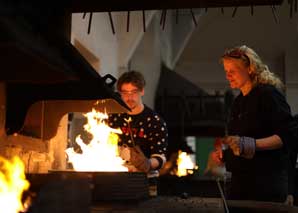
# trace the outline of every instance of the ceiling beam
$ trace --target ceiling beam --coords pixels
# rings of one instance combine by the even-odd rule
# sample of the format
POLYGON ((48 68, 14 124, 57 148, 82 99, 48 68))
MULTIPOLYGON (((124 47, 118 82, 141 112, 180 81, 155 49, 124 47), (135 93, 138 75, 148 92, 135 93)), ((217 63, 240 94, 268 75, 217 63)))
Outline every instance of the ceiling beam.
POLYGON ((105 1, 91 0, 70 0, 68 6, 71 12, 75 13, 78 12, 94 12, 117 11, 123 11, 146 10, 159 10, 172 9, 195 8, 201 8, 232 7, 251 6, 280 5, 284 0, 167 0, 155 1, 147 0, 149 1, 135 0, 109 0, 105 1))

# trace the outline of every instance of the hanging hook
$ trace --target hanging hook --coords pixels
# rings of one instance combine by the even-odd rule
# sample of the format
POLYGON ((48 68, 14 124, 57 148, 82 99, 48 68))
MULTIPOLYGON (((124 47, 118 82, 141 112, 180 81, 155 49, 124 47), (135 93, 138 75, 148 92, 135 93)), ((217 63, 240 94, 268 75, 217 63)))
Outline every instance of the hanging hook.
POLYGON ((278 23, 279 22, 278 19, 276 12, 276 9, 274 5, 271 6, 271 7, 274 18, 275 22, 278 23))
POLYGON ((162 25, 164 16, 164 11, 166 10, 162 10, 160 20, 160 25, 162 25))
POLYGON ((130 11, 127 11, 127 32, 129 32, 130 18, 130 11))
POLYGON ((221 7, 221 13, 224 14, 224 9, 225 8, 221 7))
POLYGON ((108 12, 109 16, 109 18, 112 30, 113 34, 115 34, 115 31, 113 21, 111 12, 108 12))
POLYGON ((93 13, 91 11, 90 13, 88 27, 88 32, 86 33, 90 34, 92 21, 92 17, 93 13))
POLYGON ((146 32, 146 25, 145 14, 145 10, 142 10, 143 20, 143 31, 146 32))
POLYGON ((163 25, 162 28, 164 31, 166 20, 167 10, 164 10, 163 20, 163 24, 162 22, 163 25))
POLYGON ((176 9, 176 24, 178 24, 179 10, 180 9, 176 9))
POLYGON ((291 0, 289 1, 290 5, 290 18, 292 18, 293 14, 293 0, 291 0))
POLYGON ((194 26, 197 26, 197 22, 195 18, 195 16, 192 10, 192 7, 190 10, 194 24, 196 25, 194 26))
POLYGON ((234 18, 236 14, 238 7, 236 6, 233 11, 232 16, 234 18))

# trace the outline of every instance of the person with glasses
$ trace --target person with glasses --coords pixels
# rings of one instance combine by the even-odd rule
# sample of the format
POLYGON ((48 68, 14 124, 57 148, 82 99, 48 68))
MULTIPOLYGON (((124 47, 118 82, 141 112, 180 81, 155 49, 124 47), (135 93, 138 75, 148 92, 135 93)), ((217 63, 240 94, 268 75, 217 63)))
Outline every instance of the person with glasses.
POLYGON ((145 80, 142 74, 136 71, 130 71, 122 74, 117 81, 117 89, 120 94, 122 99, 130 109, 129 113, 111 114, 109 116, 109 125, 113 128, 119 128, 123 131, 119 136, 120 156, 127 161, 127 166, 131 172, 139 171, 147 173, 153 176, 158 176, 158 170, 161 169, 166 161, 166 155, 168 139, 168 133, 166 124, 162 117, 143 103, 142 97, 144 96, 145 90, 145 80))
POLYGON ((288 194, 288 175, 289 153, 297 144, 297 125, 291 113, 290 107, 287 102, 283 93, 283 85, 280 79, 273 73, 269 69, 267 65, 263 63, 261 59, 253 49, 243 45, 226 50, 221 58, 224 69, 231 88, 240 90, 239 94, 235 99, 232 105, 227 125, 227 134, 221 141, 225 150, 220 149, 214 150, 213 157, 215 162, 224 162, 227 170, 232 173, 230 189, 228 193, 228 198, 238 200, 251 200, 281 202, 285 202, 288 194))

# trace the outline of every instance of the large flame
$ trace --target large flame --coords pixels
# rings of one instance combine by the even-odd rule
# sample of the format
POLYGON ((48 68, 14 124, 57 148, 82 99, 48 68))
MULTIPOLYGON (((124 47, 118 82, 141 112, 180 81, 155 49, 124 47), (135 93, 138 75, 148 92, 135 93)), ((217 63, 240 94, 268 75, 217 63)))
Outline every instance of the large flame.
POLYGON ((193 162, 192 163, 191 157, 185 152, 181 152, 183 151, 179 150, 179 153, 177 161, 177 166, 178 166, 177 170, 176 175, 179 176, 179 177, 189 175, 187 174, 192 174, 194 169, 198 169, 197 168, 193 162))
POLYGON ((76 142, 80 147, 83 153, 76 153, 73 148, 68 148, 66 151, 70 163, 72 163, 74 170, 79 171, 128 171, 127 167, 123 166, 124 161, 122 159, 119 155, 118 150, 118 134, 122 133, 120 129, 114 129, 105 124, 105 120, 109 117, 106 113, 97 112, 94 108, 92 111, 84 115, 87 117, 88 123, 83 128, 94 136, 89 144, 85 144, 79 134, 76 138, 76 142))
POLYGON ((17 213, 25 209, 23 205, 21 200, 23 191, 28 189, 30 184, 25 177, 24 169, 24 165, 22 161, 18 157, 14 157, 10 160, 4 158, 0 156, 0 211, 7 213, 17 213))

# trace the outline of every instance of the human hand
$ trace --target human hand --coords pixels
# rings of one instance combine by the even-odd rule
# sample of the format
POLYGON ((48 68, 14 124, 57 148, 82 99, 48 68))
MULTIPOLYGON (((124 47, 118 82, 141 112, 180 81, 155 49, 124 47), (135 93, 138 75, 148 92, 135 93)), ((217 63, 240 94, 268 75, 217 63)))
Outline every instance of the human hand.
POLYGON ((229 146, 233 152, 234 155, 243 157, 247 159, 252 159, 255 153, 256 146, 256 142, 254 138, 248 137, 230 136, 228 136, 224 138, 224 143, 228 145, 230 145, 229 146))
POLYGON ((146 173, 150 171, 151 165, 151 164, 150 160, 146 157, 142 151, 139 146, 133 146, 135 147, 130 147, 130 162, 139 170, 146 173))
POLYGON ((238 136, 227 136, 225 137, 224 137, 222 141, 224 145, 225 144, 228 145, 232 151, 235 156, 240 156, 241 151, 240 148, 240 137, 238 136))
POLYGON ((290 206, 292 206, 294 205, 294 199, 293 195, 289 194, 290 195, 287 195, 286 201, 283 203, 290 206))

